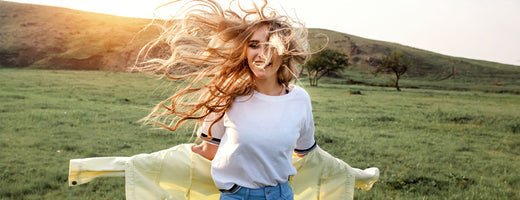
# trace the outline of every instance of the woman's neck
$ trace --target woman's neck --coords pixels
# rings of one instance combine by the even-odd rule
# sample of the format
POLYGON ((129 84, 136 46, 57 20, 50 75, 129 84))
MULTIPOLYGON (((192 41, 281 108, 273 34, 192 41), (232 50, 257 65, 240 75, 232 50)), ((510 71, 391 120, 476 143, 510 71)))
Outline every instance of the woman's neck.
POLYGON ((281 95, 286 94, 285 90, 285 86, 284 86, 276 81, 258 80, 256 80, 256 91, 257 91, 263 94, 271 96, 277 96, 281 95))

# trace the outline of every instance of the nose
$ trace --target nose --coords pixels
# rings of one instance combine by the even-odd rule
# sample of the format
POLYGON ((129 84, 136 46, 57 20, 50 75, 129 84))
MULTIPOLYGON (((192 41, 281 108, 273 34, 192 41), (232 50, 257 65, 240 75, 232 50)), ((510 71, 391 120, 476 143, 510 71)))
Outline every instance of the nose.
POLYGON ((261 46, 258 51, 257 57, 258 56, 260 58, 264 59, 265 57, 265 51, 266 51, 264 46, 261 46))

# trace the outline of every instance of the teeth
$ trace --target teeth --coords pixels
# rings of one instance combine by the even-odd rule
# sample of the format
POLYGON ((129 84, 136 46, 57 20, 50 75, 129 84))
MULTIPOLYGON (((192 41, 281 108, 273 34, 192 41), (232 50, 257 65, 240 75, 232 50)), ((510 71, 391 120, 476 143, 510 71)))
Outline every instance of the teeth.
POLYGON ((272 64, 273 63, 268 63, 268 64, 261 62, 255 62, 257 63, 253 63, 257 66, 263 68, 268 67, 266 66, 271 66, 272 64))

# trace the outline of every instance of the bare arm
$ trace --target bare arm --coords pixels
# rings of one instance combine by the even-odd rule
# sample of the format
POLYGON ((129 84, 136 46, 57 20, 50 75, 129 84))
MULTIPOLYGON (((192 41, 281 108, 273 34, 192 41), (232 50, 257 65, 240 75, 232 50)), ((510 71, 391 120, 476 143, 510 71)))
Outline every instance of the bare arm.
POLYGON ((296 155, 294 156, 301 158, 305 156, 306 155, 308 154, 299 154, 295 153, 292 155, 296 155))
POLYGON ((217 145, 211 144, 207 142, 202 142, 201 144, 192 146, 192 150, 195 154, 196 153, 209 160, 213 160, 215 155, 217 151, 219 146, 217 145))

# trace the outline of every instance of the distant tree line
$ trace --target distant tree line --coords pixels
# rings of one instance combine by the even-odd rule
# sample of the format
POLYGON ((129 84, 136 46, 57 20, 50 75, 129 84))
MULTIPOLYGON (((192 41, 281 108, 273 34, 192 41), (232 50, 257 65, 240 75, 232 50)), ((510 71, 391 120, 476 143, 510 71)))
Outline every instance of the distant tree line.
MULTIPOLYGON (((309 81, 310 86, 318 86, 319 79, 326 75, 340 72, 347 68, 349 59, 348 55, 332 49, 326 48, 312 55, 309 61, 303 66, 309 81)), ((374 60, 376 67, 373 72, 376 75, 382 73, 391 73, 395 74, 394 85, 397 91, 401 91, 399 85, 399 81, 404 74, 408 72, 412 65, 412 61, 399 50, 393 50, 389 54, 384 56, 380 59, 374 60)))

